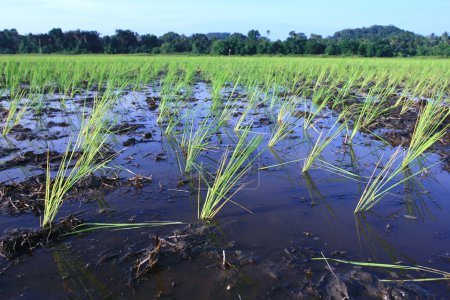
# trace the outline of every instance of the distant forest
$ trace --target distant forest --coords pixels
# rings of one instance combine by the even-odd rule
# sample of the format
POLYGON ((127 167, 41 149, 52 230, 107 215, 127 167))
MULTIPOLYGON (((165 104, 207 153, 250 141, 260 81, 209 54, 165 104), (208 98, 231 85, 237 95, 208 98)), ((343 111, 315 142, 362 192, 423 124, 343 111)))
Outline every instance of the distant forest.
POLYGON ((308 37, 303 33, 291 31, 285 40, 270 41, 270 30, 265 32, 263 36, 258 30, 250 30, 247 35, 239 33, 220 33, 194 34, 190 36, 181 35, 174 32, 169 32, 159 37, 152 34, 141 35, 129 30, 117 30, 114 36, 101 36, 97 31, 88 31, 74 30, 64 32, 57 27, 44 34, 35 34, 21 35, 14 29, 6 29, 0 32, 0 54, 50 53, 73 54, 103 53, 110 54, 148 53, 153 54, 189 53, 196 54, 231 55, 354 55, 369 57, 428 56, 450 56, 450 43, 448 34, 423 36, 391 26, 380 26, 376 25, 368 28, 348 29, 337 32, 333 35, 325 38, 320 35, 312 34, 308 37))

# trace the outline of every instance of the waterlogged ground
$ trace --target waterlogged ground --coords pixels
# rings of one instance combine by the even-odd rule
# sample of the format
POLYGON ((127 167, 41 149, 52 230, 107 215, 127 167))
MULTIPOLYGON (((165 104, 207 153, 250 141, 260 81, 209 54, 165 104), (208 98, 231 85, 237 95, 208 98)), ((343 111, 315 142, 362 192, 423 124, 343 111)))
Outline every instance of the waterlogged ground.
MULTIPOLYGON (((434 297, 446 298, 450 287, 444 282, 431 283, 381 284, 376 279, 423 278, 430 274, 394 272, 390 270, 363 268, 330 262, 338 279, 328 270, 326 262, 310 260, 322 256, 341 259, 412 265, 417 264, 446 271, 450 271, 450 204, 448 197, 450 178, 445 161, 396 188, 369 213, 353 214, 355 206, 375 166, 382 156, 384 161, 394 153, 395 148, 368 134, 357 134, 352 146, 343 143, 344 134, 337 137, 325 150, 322 156, 324 161, 359 175, 361 179, 355 180, 320 168, 301 174, 302 163, 298 159, 306 157, 321 130, 330 128, 336 119, 331 111, 324 112, 313 128, 298 127, 285 139, 271 149, 265 148, 274 124, 266 104, 261 102, 245 119, 255 132, 263 133, 266 137, 260 147, 263 152, 242 182, 248 184, 232 198, 248 210, 229 203, 210 224, 197 222, 197 203, 205 194, 204 184, 198 193, 199 175, 194 171, 189 177, 183 173, 183 155, 177 143, 185 121, 176 127, 173 134, 166 135, 156 121, 159 90, 149 87, 139 92, 128 91, 122 96, 113 114, 116 118, 116 132, 108 142, 121 154, 109 165, 115 169, 97 174, 74 189, 59 213, 60 218, 74 213, 85 222, 135 223, 150 221, 182 221, 184 225, 117 231, 100 231, 59 238, 45 247, 38 247, 13 259, 0 258, 0 292, 3 299, 77 298, 146 299, 154 297, 173 298, 226 298, 237 299, 260 298, 341 298, 348 294, 354 297, 367 298, 397 297, 401 299, 434 297), (157 263, 146 271, 145 259, 155 247, 156 234, 163 239, 157 263)), ((1 201, 0 230, 9 234, 17 228, 38 228, 43 204, 43 177, 49 148, 54 172, 70 136, 76 134, 84 104, 92 103, 95 92, 62 101, 62 95, 47 95, 41 115, 28 113, 0 145, 0 180, 3 193, 1 201)), ((247 103, 243 96, 242 105, 227 124, 211 139, 210 148, 198 159, 209 170, 213 173, 225 148, 238 139, 233 129, 247 103)), ((188 110, 194 111, 198 121, 206 115, 210 102, 209 85, 203 81, 195 85, 193 95, 178 112, 181 117, 188 110)), ((445 147, 427 154, 422 164, 432 165, 446 156, 445 147)), ((231 92, 231 87, 223 92, 224 97, 231 92)), ((245 94, 238 89, 235 93, 245 94)))

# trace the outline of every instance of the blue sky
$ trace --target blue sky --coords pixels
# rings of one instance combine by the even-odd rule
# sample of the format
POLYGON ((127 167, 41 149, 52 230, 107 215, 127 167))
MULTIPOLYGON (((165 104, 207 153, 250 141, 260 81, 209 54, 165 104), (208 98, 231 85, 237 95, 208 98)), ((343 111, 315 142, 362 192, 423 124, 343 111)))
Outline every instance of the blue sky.
POLYGON ((340 29, 368 26, 375 24, 384 25, 393 25, 422 34, 427 35, 433 32, 440 35, 445 31, 450 31, 450 0, 322 0, 227 0, 219 1, 197 0, 168 0, 164 1, 146 0, 131 0, 125 1, 111 0, 0 0, 0 29, 15 28, 22 34, 47 32, 56 26, 65 30, 77 29, 88 30, 96 30, 103 34, 113 34, 116 29, 130 29, 141 34, 152 33, 159 35, 171 31, 185 34, 215 32, 239 32, 246 33, 251 29, 258 29, 264 36, 269 29, 271 39, 283 39, 292 31, 330 35, 340 29))

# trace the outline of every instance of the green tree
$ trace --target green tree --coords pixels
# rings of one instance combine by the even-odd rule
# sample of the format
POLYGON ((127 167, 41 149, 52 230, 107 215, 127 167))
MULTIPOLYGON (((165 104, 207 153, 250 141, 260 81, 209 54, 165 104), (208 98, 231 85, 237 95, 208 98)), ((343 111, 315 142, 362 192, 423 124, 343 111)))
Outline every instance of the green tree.
POLYGON ((191 45, 192 51, 193 53, 202 54, 206 54, 210 52, 210 49, 211 43, 207 36, 204 34, 193 34, 191 38, 191 45))
POLYGON ((139 37, 139 52, 146 53, 152 53, 153 49, 157 47, 159 47, 159 41, 157 36, 151 34, 147 34, 139 37))

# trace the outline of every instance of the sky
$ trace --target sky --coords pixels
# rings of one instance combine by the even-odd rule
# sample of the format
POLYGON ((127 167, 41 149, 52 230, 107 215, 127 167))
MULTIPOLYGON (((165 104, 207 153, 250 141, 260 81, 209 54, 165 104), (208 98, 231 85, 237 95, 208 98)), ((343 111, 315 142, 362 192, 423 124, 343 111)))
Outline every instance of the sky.
POLYGON ((424 35, 434 33, 439 35, 446 31, 450 31, 450 0, 277 0, 225 0, 221 1, 203 0, 130 0, 124 1, 112 0, 0 0, 0 30, 15 28, 22 34, 30 33, 44 33, 53 28, 60 28, 64 31, 77 29, 86 30, 95 30, 104 35, 113 35, 116 29, 129 29, 142 34, 152 33, 159 36, 170 31, 188 35, 195 33, 222 32, 240 32, 245 34, 252 29, 257 29, 263 35, 273 39, 285 39, 290 31, 303 32, 308 35, 312 33, 328 36, 339 30, 349 28, 367 27, 373 25, 392 25, 424 35))

